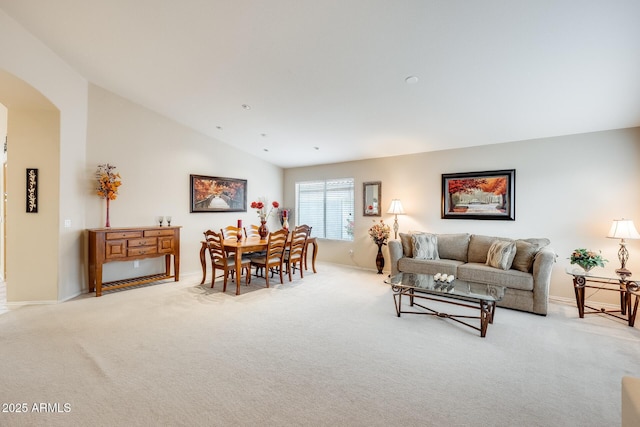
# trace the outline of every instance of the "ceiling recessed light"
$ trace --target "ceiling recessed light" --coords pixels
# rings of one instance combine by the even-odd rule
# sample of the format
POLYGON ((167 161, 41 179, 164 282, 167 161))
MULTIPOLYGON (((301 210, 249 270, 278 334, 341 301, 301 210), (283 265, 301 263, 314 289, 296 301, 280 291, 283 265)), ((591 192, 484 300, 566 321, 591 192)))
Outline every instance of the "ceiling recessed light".
POLYGON ((241 108, 242 107, 245 110, 250 110, 251 108, 251 106, 247 104, 242 104, 241 108))
POLYGON ((263 149, 264 152, 268 152, 269 150, 266 148, 263 149))
POLYGON ((419 81, 418 77, 414 76, 409 76, 405 78, 405 82, 408 84, 415 84, 419 81))
POLYGON ((222 130, 222 127, 220 126, 216 126, 216 129, 221 130, 222 130))
POLYGON ((264 133, 259 134, 263 137, 267 137, 267 135, 268 134, 264 133))
POLYGON ((320 148, 316 146, 312 148, 316 149, 314 150, 319 150, 320 148))

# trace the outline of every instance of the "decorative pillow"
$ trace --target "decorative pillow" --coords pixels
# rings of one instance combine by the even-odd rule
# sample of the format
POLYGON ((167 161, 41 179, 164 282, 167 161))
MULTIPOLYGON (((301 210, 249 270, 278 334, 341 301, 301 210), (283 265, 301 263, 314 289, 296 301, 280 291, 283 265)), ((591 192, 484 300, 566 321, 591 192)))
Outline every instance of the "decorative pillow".
POLYGON ((539 246, 524 240, 516 240, 516 253, 511 268, 521 271, 526 272, 530 272, 533 264, 534 258, 539 249, 539 246))
POLYGON ((514 242, 503 241, 497 240, 491 244, 487 255, 486 264, 498 269, 506 270, 510 269, 516 253, 516 243, 514 242))
POLYGON ((468 263, 485 263, 487 259, 489 249, 496 240, 513 242, 514 239, 503 237, 498 237, 483 235, 477 235, 475 234, 470 236, 468 250, 468 263))
POLYGON ((399 233, 399 235, 401 242, 403 250, 403 253, 405 257, 413 257, 413 251, 412 234, 404 233, 399 233))
POLYGON ((437 239, 437 235, 433 234, 428 234, 416 234, 412 235, 412 243, 413 257, 416 259, 421 259, 432 260, 439 259, 438 252, 437 239))

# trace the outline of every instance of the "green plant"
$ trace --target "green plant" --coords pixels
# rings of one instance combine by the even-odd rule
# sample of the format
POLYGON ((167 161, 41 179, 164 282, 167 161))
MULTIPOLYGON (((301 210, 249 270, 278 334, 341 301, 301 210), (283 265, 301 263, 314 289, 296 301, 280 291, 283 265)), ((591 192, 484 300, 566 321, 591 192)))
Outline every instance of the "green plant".
POLYGON ((589 270, 594 267, 604 267, 604 263, 609 261, 601 257, 600 251, 596 252, 587 249, 579 248, 580 249, 575 249, 570 257, 571 264, 576 264, 585 269, 585 270, 589 270))

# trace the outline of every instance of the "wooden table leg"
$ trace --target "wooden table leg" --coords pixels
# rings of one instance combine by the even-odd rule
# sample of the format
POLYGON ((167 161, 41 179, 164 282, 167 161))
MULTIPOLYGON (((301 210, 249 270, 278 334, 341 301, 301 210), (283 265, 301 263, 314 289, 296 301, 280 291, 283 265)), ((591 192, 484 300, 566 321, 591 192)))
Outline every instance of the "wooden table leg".
POLYGON ((101 263, 98 263, 96 267, 95 278, 95 285, 96 297, 100 297, 102 294, 102 278, 103 268, 101 263))
POLYGON ((202 242, 200 253, 200 259, 202 271, 202 280, 200 284, 204 284, 206 276, 206 267, 205 252, 207 248, 206 243, 207 242, 202 242))
POLYGON ((629 294, 629 304, 628 308, 629 322, 629 326, 634 326, 637 311, 640 297, 636 296, 638 295, 633 295, 629 294), (636 300, 635 301, 632 308, 632 299, 636 300))
POLYGON ((626 291, 625 285, 624 287, 622 283, 620 285, 620 299, 621 313, 623 316, 626 315, 627 311, 627 306, 628 294, 626 291))
MULTIPOLYGON (((317 254, 317 244, 315 240, 310 243, 313 245, 312 260, 312 268, 314 273, 317 273, 315 265, 317 254)), ((306 258, 305 260, 305 268, 306 266, 306 258)))
POLYGON ((576 302, 579 313, 579 318, 584 318, 584 309, 585 297, 584 278, 580 276, 576 277, 574 275, 574 289, 576 298, 576 302))
POLYGON ((240 295, 240 285, 242 274, 242 248, 239 244, 237 250, 236 248, 235 269, 235 274, 234 276, 236 284, 236 295, 240 295))
POLYGON ((480 327, 481 337, 486 337, 486 333, 487 329, 489 323, 492 323, 492 303, 485 301, 480 301, 480 327))

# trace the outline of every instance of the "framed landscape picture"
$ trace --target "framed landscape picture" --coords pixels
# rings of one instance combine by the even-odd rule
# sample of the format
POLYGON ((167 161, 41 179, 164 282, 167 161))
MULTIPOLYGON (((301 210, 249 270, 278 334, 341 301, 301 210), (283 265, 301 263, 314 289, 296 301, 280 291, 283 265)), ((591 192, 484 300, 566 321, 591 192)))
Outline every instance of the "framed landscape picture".
POLYGON ((191 212, 247 212, 247 180, 241 179, 195 175, 190 175, 191 212))
POLYGON ((441 217, 445 219, 473 219, 496 220, 515 220, 515 169, 507 170, 442 174, 442 188, 441 217))

